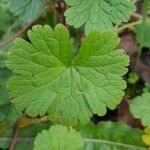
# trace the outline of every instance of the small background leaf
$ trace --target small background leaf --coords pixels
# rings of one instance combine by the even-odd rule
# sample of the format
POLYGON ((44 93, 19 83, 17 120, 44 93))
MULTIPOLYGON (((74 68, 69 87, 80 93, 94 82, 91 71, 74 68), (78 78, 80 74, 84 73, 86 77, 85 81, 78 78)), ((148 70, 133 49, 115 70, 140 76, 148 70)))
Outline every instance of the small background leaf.
POLYGON ((107 29, 113 29, 113 24, 120 24, 123 20, 123 22, 127 22, 129 20, 131 13, 133 13, 135 11, 135 7, 133 3, 127 0, 83 0, 65 0, 68 5, 70 5, 70 8, 67 9, 64 15, 66 16, 66 20, 69 25, 73 25, 76 28, 78 28, 85 24, 85 32, 88 33, 94 28, 107 29))
POLYGON ((11 0, 11 4, 10 9, 13 14, 17 16, 19 15, 19 17, 23 22, 24 24, 29 22, 36 18, 39 13, 43 10, 44 6, 44 0, 18 0, 20 1, 16 0, 11 0))
POLYGON ((46 149, 53 150, 78 150, 82 148, 84 143, 84 142, 80 134, 73 129, 72 128, 68 129, 67 127, 59 125, 54 125, 56 126, 52 126, 48 131, 44 130, 40 133, 37 136, 34 143, 34 150, 48 150, 46 149))
POLYGON ((142 150, 146 149, 141 139, 142 134, 142 130, 136 129, 134 129, 125 124, 121 122, 115 123, 107 121, 108 122, 102 122, 97 125, 91 124, 90 124, 83 126, 78 126, 77 129, 78 130, 82 133, 81 134, 85 139, 86 144, 84 150, 142 150), (117 143, 122 143, 119 145, 117 145, 117 143), (110 142, 114 142, 113 144, 110 142), (96 142, 93 141, 96 140, 96 142), (90 141, 91 138, 91 143, 90 141), (126 144, 128 145, 123 145, 126 144))
POLYGON ((150 112, 149 114, 150 110, 150 92, 145 92, 147 93, 143 93, 142 96, 139 96, 134 99, 130 106, 130 111, 135 118, 140 119, 141 119, 142 124, 145 126, 149 126, 150 124, 150 112))
POLYGON ((150 37, 149 39, 150 33, 150 22, 147 21, 147 22, 143 24, 144 23, 142 23, 138 25, 137 24, 136 31, 136 36, 137 40, 139 43, 141 47, 143 47, 150 48, 150 37))

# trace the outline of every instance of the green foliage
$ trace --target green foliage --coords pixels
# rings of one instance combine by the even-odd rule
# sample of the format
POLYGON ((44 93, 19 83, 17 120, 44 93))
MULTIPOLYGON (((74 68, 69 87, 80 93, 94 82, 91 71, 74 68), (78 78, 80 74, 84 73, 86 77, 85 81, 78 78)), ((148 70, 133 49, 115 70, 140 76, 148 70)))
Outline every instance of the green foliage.
POLYGON ((130 110, 133 116, 138 119, 141 119, 142 124, 145 126, 149 126, 150 124, 150 112, 149 114, 150 110, 150 94, 148 91, 147 93, 143 93, 142 96, 139 96, 135 98, 130 106, 130 110))
POLYGON ((19 16, 17 15, 21 16, 19 18, 24 22, 22 23, 27 23, 31 21, 36 18, 39 13, 43 10, 44 6, 44 0, 18 0, 20 1, 16 0, 10 0, 11 2, 10 10, 15 16, 19 16))
MULTIPOLYGON (((78 150, 146 150, 141 139, 148 145, 150 144, 149 128, 146 128, 143 137, 141 130, 131 128, 123 123, 101 122, 97 125, 92 124, 82 125, 88 123, 93 114, 100 116, 104 116, 108 120, 106 113, 108 108, 112 110, 116 108, 124 96, 124 90, 126 87, 126 82, 122 79, 128 70, 129 58, 122 49, 117 49, 120 40, 115 32, 111 31, 116 29, 119 32, 128 27, 131 27, 139 22, 132 22, 132 17, 129 24, 121 25, 121 23, 129 20, 131 14, 136 10, 132 0, 0 0, 0 16, 1 20, 0 25, 0 149, 5 150, 9 149, 20 150, 78 150), (52 26, 57 26, 53 29, 49 26, 36 25, 26 33, 27 28, 30 28, 34 24, 48 24, 52 26), (49 128, 50 124, 48 119, 56 123, 65 124, 68 126, 58 125, 54 125, 49 128), (78 28, 85 25, 85 34, 82 27, 78 31, 68 25, 78 28), (25 39, 17 38, 12 45, 12 40, 21 35, 25 39), (78 124, 76 130, 71 127, 78 124), (66 27, 60 24, 56 24, 61 21, 66 27), (9 48, 8 59, 6 54, 9 48), (70 38, 70 33, 73 38, 70 38)), ((149 96, 150 88, 149 84, 145 84, 144 93, 141 97, 136 98, 131 105, 131 111, 136 118, 141 119, 144 125, 150 125, 149 108, 149 96)), ((150 1, 144 0, 143 3, 142 23, 136 27, 137 39, 140 45, 139 54, 143 47, 149 47, 149 24, 147 17, 150 1)), ((138 75, 129 72, 128 82, 134 84, 134 87, 138 87, 138 75)), ((107 115, 113 117, 109 110, 107 115)))
MULTIPOLYGON (((142 149, 141 147, 145 147, 141 140, 142 132, 142 131, 138 129, 134 129, 123 123, 119 122, 115 123, 107 121, 108 122, 102 122, 97 125, 91 124, 90 124, 83 126, 78 126, 77 129, 78 130, 82 133, 81 134, 85 139, 86 144, 85 145, 84 150, 140 150, 142 149)), ((144 149, 146 150, 146 148, 143 148, 144 149)))
POLYGON ((73 25, 76 28, 78 28, 85 24, 85 32, 88 33, 93 29, 95 28, 106 29, 111 29, 113 28, 113 24, 120 24, 123 20, 123 22, 127 22, 129 20, 131 13, 133 13, 135 11, 135 7, 132 2, 131 2, 127 0, 65 0, 66 3, 71 7, 67 10, 66 11, 64 15, 66 16, 66 20, 69 25, 73 25))
POLYGON ((74 129, 70 128, 68 129, 67 127, 59 125, 54 125, 56 126, 52 126, 49 130, 44 130, 40 133, 37 136, 34 143, 34 150, 48 150, 46 149, 53 150, 78 150, 82 148, 84 144, 84 142, 80 134, 81 133, 76 132, 74 129))
POLYGON ((63 25, 57 25, 53 31, 48 25, 44 26, 37 25, 28 31, 28 36, 31 42, 31 43, 19 38, 16 40, 9 53, 7 62, 7 66, 16 73, 19 74, 9 79, 7 86, 10 91, 10 96, 14 98, 12 101, 18 109, 23 110, 26 108, 26 112, 29 116, 34 117, 38 115, 42 116, 49 112, 51 120, 62 122, 66 124, 77 124, 78 120, 84 123, 88 122, 92 114, 97 114, 101 116, 106 113, 106 107, 113 109, 119 104, 124 94, 123 90, 126 86, 126 84, 122 77, 127 71, 128 57, 121 49, 113 50, 118 44, 120 40, 115 32, 102 32, 98 30, 91 32, 83 42, 77 56, 73 57, 72 51, 73 47, 72 41, 69 37, 69 33, 63 25))
POLYGON ((138 25, 137 24, 136 31, 136 36, 137 40, 139 43, 141 47, 145 47, 150 48, 150 37, 149 39, 150 31, 150 22, 147 22, 143 24, 144 23, 142 23, 138 25))

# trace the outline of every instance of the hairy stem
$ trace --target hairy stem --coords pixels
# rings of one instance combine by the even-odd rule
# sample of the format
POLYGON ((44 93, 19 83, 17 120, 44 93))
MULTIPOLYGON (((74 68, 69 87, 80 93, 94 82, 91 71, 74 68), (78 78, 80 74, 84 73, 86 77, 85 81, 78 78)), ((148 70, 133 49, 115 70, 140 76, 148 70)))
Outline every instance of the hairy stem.
POLYGON ((130 23, 124 25, 118 28, 117 31, 119 33, 126 29, 137 25, 141 23, 141 20, 140 20, 130 23))

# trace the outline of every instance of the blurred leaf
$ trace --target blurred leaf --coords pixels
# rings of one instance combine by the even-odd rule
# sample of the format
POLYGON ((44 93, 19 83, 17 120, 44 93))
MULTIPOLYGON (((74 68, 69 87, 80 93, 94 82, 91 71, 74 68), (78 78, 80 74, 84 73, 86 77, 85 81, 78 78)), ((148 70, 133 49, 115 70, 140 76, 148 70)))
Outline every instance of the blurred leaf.
POLYGON ((14 17, 12 15, 9 11, 9 4, 7 0, 7 2, 3 1, 1 2, 0 0, 0 20, 1 18, 0 25, 0 36, 7 31, 8 28, 12 23, 14 19, 14 17))
POLYGON ((6 104, 9 103, 8 96, 8 92, 6 88, 6 82, 8 78, 12 76, 12 71, 10 71, 10 70, 6 68, 5 62, 6 58, 6 52, 1 49, 0 52, 0 105, 6 104))
POLYGON ((138 75, 136 74, 138 73, 132 72, 130 74, 129 72, 128 82, 131 84, 135 84, 139 79, 138 75))
POLYGON ((76 132, 74 129, 70 128, 68 129, 66 126, 56 125, 54 126, 53 126, 48 130, 44 130, 40 133, 39 133, 35 139, 34 146, 34 150, 78 150, 82 148, 84 144, 83 138, 81 137, 80 133, 76 132))
MULTIPOLYGON (((47 129, 49 128, 50 124, 48 123, 38 123, 40 124, 36 124, 32 126, 26 128, 22 128, 20 129, 18 139, 20 139, 15 146, 15 150, 33 150, 33 145, 34 139, 37 135, 37 134, 43 130, 44 129, 48 130, 47 129)), ((43 142, 43 139, 42 140, 43 142)))
POLYGON ((142 139, 143 141, 146 145, 150 145, 150 127, 146 127, 148 128, 145 128, 144 133, 144 135, 142 135, 142 139))
POLYGON ((145 92, 147 93, 143 93, 142 96, 139 96, 134 99, 130 105, 130 110, 133 116, 134 117, 138 119, 141 119, 142 124, 145 126, 149 126, 150 124, 150 92, 145 92))
POLYGON ((150 31, 150 21, 147 21, 147 15, 150 4, 150 1, 148 0, 144 0, 142 4, 142 23, 138 25, 137 24, 136 31, 136 35, 137 41, 138 41, 140 45, 139 50, 139 55, 141 55, 142 47, 146 47, 149 48, 150 46, 150 37, 149 39, 150 31))
POLYGON ((6 88, 6 82, 8 78, 12 76, 12 72, 8 69, 4 67, 5 65, 5 63, 0 63, 1 67, 0 68, 0 105, 6 104, 9 103, 8 96, 8 90, 6 88))
MULTIPOLYGON (((0 85, 0 106, 5 104, 9 103, 8 94, 8 92, 6 88, 0 85)), ((0 111, 1 111, 1 110, 0 109, 0 111)))
POLYGON ((0 148, 1 148, 5 149, 9 147, 11 140, 8 138, 11 138, 13 134, 13 128, 9 129, 3 130, 0 130, 0 148))
MULTIPOLYGON (((21 128, 19 131, 19 135, 17 139, 18 139, 16 144, 15 146, 15 150, 33 150, 33 146, 34 138, 37 134, 37 133, 41 132, 41 130, 50 128, 49 127, 49 123, 44 124, 42 123, 40 124, 36 124, 32 126, 25 128, 21 128)), ((4 149, 9 147, 11 140, 11 139, 13 135, 13 128, 9 128, 11 129, 4 130, 0 130, 0 148, 4 148, 4 149)))
POLYGON ((12 71, 11 71, 8 69, 4 67, 5 68, 0 68, 0 83, 6 83, 7 79, 12 76, 12 71))
POLYGON ((142 23, 138 25, 137 24, 136 31, 136 36, 137 40, 139 43, 141 47, 145 47, 150 48, 150 22, 145 22, 147 23, 142 23))
POLYGON ((143 93, 144 92, 147 93, 145 92, 150 92, 150 83, 145 83, 145 85, 143 89, 143 93))
POLYGON ((138 149, 140 150, 140 147, 144 147, 144 145, 141 140, 142 131, 138 129, 134 129, 125 124, 120 122, 116 123, 111 122, 107 121, 109 122, 102 122, 97 125, 91 124, 93 123, 83 126, 79 126, 78 125, 77 130, 81 132, 82 137, 84 137, 86 142, 86 144, 84 150, 138 150, 138 149), (96 140, 95 142, 93 141, 96 140), (90 140, 91 138, 91 142, 90 140))
POLYGON ((14 15, 18 16, 19 14, 20 19, 24 22, 22 23, 27 23, 31 21, 36 18, 39 13, 43 10, 44 6, 44 0, 11 0, 11 2, 10 9, 13 14, 14 12, 14 15))
POLYGON ((2 68, 6 67, 5 63, 6 57, 6 53, 1 50, 0 51, 0 68, 2 68))
POLYGON ((21 113, 17 110, 16 109, 12 104, 6 104, 8 105, 4 105, 0 106, 0 128, 6 128, 12 126, 17 120, 21 115, 21 113))
POLYGON ((0 5, 6 5, 10 2, 8 0, 0 0, 0 5))

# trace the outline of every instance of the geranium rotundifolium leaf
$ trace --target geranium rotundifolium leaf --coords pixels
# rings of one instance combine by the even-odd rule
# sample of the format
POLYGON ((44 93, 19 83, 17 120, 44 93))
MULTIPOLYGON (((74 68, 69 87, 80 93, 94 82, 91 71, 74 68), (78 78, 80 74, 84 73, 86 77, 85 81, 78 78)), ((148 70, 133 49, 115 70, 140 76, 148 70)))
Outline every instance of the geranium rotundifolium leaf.
POLYGON ((133 3, 127 0, 65 0, 65 2, 71 7, 67 9, 64 15, 66 16, 66 20, 69 25, 73 25, 76 28, 78 28, 85 24, 85 32, 88 33, 94 28, 107 29, 113 29, 113 24, 119 24, 122 22, 127 22, 129 19, 131 14, 135 11, 135 7, 133 3))
POLYGON ((40 133, 39 133, 35 139, 34 146, 34 150, 67 150, 80 150, 82 147, 83 149, 84 141, 82 137, 81 137, 80 133, 76 132, 74 129, 70 128, 69 129, 65 126, 57 125, 56 126, 52 126, 49 130, 44 130, 40 133))
POLYGON ((130 106, 130 110, 133 116, 134 117, 138 119, 141 119, 142 124, 145 126, 149 126, 150 124, 150 114, 149 116, 150 108, 150 93, 148 92, 144 93, 143 92, 142 96, 139 96, 134 99, 130 106))
POLYGON ((73 44, 68 31, 64 26, 59 24, 52 30, 50 26, 46 25, 44 27, 40 25, 35 25, 32 29, 28 31, 28 36, 31 42, 31 43, 19 38, 15 41, 8 54, 8 59, 6 63, 9 69, 13 70, 17 75, 13 77, 8 81, 7 86, 9 90, 9 95, 14 98, 12 101, 19 110, 25 110, 26 114, 32 117, 42 116, 48 113, 51 120, 62 122, 60 123, 75 125, 79 121, 82 123, 87 123, 92 115, 95 114, 102 116, 106 114, 107 108, 115 109, 122 99, 124 95, 124 91, 126 84, 122 77, 127 71, 126 67, 129 62, 128 56, 120 49, 115 49, 120 41, 116 33, 108 31, 104 32, 97 30, 91 32, 83 41, 77 55, 73 58, 73 44))

